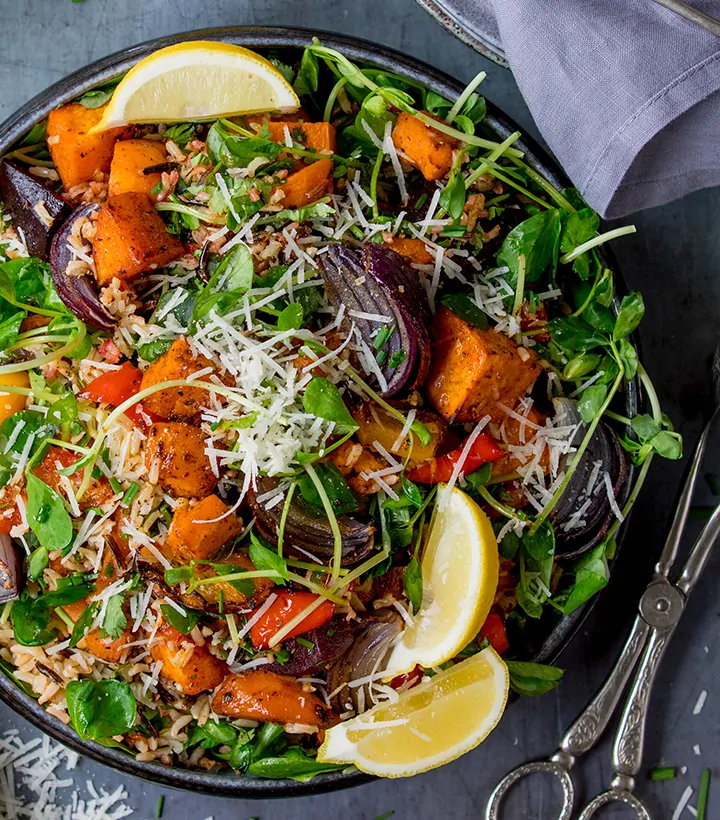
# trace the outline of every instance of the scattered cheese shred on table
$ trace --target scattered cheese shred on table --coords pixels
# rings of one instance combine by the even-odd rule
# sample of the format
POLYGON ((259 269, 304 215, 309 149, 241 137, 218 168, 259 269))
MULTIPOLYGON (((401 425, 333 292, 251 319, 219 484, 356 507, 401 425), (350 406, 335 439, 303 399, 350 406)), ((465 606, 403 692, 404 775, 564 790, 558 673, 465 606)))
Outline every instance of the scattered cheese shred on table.
POLYGON ((47 736, 36 737, 28 741, 24 740, 17 729, 4 732, 0 738, 0 820, 101 820, 117 820, 134 814, 134 810, 122 802, 129 796, 121 785, 111 793, 101 788, 97 789, 91 781, 87 781, 88 797, 82 797, 72 776, 64 778, 58 777, 57 771, 62 764, 65 775, 75 769, 79 759, 78 754, 53 741, 47 736), (56 804, 59 790, 74 788, 70 800, 61 805, 56 804))

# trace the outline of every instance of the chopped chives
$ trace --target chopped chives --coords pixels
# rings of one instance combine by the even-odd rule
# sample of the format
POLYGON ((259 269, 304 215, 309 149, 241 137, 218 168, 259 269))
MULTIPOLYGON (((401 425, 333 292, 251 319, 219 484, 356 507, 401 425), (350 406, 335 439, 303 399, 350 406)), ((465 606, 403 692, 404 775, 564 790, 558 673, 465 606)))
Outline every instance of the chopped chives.
POLYGON ((427 201, 428 199, 428 195, 424 192, 417 200, 415 203, 415 208, 418 209, 422 207, 427 201))
POLYGON ((132 482, 124 494, 121 504, 124 507, 128 507, 132 502, 138 493, 140 489, 140 485, 136 482, 132 482))
POLYGON ((387 358, 387 350, 379 350, 376 355, 375 358, 378 364, 378 365, 382 366, 387 358))
POLYGON ((405 360, 406 354, 404 350, 398 350, 391 358, 388 364, 390 368, 395 368, 405 360))
POLYGON ((372 342, 374 350, 379 350, 388 340, 395 330, 396 326, 394 323, 393 325, 384 325, 379 331, 372 342))
POLYGON ((155 817, 159 820, 162 816, 163 812, 165 796, 164 795, 160 795, 157 800, 155 813, 155 817))
POLYGON ((672 779, 676 777, 676 767, 662 767, 651 770, 649 776, 651 780, 656 781, 672 779))
POLYGON ((221 589, 218 594, 218 614, 222 616, 224 613, 224 591, 221 589))
POLYGON ((296 637, 295 639, 297 643, 309 649, 315 649, 315 643, 307 639, 300 637, 296 637))
POLYGON ((109 483, 113 491, 116 495, 122 493, 122 487, 119 481, 113 475, 109 479, 109 483))
POLYGON ((706 815, 711 776, 711 771, 709 768, 705 768, 701 776, 697 806, 697 820, 706 820, 706 815))

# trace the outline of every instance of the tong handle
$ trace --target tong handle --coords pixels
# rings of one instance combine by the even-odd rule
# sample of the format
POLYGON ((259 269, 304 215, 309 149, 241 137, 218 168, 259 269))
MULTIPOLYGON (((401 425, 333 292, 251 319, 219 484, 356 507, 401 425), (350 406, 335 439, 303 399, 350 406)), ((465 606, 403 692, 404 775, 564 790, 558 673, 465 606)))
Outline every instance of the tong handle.
POLYGON ((604 732, 613 714, 647 641, 650 631, 650 627, 643 618, 638 616, 635 621, 624 647, 607 679, 588 706, 571 725, 560 744, 562 750, 576 757, 592 748, 604 732))
POLYGON ((688 595, 699 579, 706 565, 713 547, 720 533, 720 502, 715 508, 710 518, 703 528, 691 550, 690 554, 676 583, 677 588, 686 596, 688 595))

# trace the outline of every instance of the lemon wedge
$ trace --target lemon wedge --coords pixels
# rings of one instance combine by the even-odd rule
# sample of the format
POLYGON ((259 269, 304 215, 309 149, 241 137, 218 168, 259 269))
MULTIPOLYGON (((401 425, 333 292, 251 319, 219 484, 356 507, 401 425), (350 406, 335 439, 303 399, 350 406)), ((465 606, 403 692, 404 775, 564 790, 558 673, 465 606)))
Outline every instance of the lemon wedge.
POLYGON ((359 716, 330 728, 317 755, 318 762, 351 763, 366 773, 387 777, 411 776, 448 763, 480 744, 498 723, 506 704, 509 685, 509 675, 506 665, 493 649, 489 647, 484 650, 411 689, 401 693, 396 703, 381 703, 359 716))
POLYGON ((439 485, 436 510, 421 560, 423 583, 423 600, 419 611, 405 628, 388 661, 385 679, 409 672, 417 665, 427 668, 436 667, 454 657, 477 635, 491 608, 498 584, 499 564, 497 540, 487 517, 477 504, 465 493, 456 487, 439 485))
POLYGON ((299 107, 299 101, 291 86, 275 66, 263 57, 245 48, 225 43, 208 41, 190 41, 158 50, 135 65, 118 85, 100 121, 91 131, 95 132, 131 123, 156 123, 216 119, 220 117, 269 111, 290 111, 299 107))

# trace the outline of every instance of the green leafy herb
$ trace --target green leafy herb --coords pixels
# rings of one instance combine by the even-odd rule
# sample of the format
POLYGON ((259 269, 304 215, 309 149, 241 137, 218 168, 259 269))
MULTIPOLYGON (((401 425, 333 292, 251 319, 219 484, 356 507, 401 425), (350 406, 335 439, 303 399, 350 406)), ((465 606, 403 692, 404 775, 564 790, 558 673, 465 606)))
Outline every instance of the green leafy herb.
POLYGON ((162 604, 160 608, 164 619, 171 627, 182 634, 187 635, 191 632, 199 622, 202 614, 187 607, 183 607, 185 614, 181 614, 176 608, 168 605, 162 604))
POLYGON ((286 561, 276 551, 272 550, 265 546, 255 534, 251 532, 250 539, 249 556, 256 569, 262 571, 276 571, 282 579, 288 580, 288 569, 286 561))
POLYGON ((510 284, 514 284, 518 274, 518 260, 520 256, 525 256, 525 282, 530 283, 538 281, 549 268, 555 269, 558 256, 562 219, 559 209, 551 209, 537 213, 515 227, 508 233, 497 255, 497 264, 508 267, 511 275, 507 278, 510 284))
POLYGON ((659 781, 673 779, 676 777, 677 771, 675 767, 661 767, 653 769, 649 772, 649 778, 653 781, 659 781))
POLYGON ((302 56, 300 65, 294 86, 294 90, 298 96, 302 96, 315 93, 318 89, 319 83, 319 66, 317 57, 311 50, 305 49, 302 56))
MULTIPOLYGON (((349 513, 354 512, 358 509, 358 501, 345 479, 336 466, 331 462, 322 462, 315 465, 315 472, 325 490, 333 510, 337 514, 349 513)), ((309 475, 305 474, 298 478, 297 483, 302 497, 306 503, 319 509, 323 509, 323 504, 317 489, 309 475)))
POLYGON ((623 339, 636 329, 643 317, 645 309, 642 295, 638 292, 632 292, 623 298, 617 317, 613 334, 614 342, 623 339))
POLYGON ((574 577, 574 582, 569 594, 563 605, 563 612, 566 616, 574 611, 607 585, 609 578, 609 571, 606 556, 606 544, 603 542, 577 561, 573 567, 574 577))
POLYGON ((588 424, 593 420, 604 404, 608 391, 607 385, 603 384, 593 384, 586 388, 583 392, 577 404, 577 408, 583 421, 588 424))
POLYGON ((420 563, 416 557, 412 557, 404 572, 403 578, 404 588, 413 610, 413 613, 417 613, 422 605, 423 593, 423 587, 422 568, 420 563))
POLYGON ((297 302, 293 302, 283 309, 277 319, 277 327, 278 331, 285 331, 302 327, 304 311, 302 305, 297 302))
POLYGON ((107 604, 101 627, 101 637, 115 640, 121 636, 127 624, 127 619, 123 610, 124 596, 121 592, 110 597, 107 604))
POLYGON ((27 483, 27 519, 30 527, 37 537, 41 545, 51 550, 63 549, 71 542, 73 535, 72 520, 60 496, 51 488, 29 471, 26 475, 27 483))
POLYGON ((335 771, 344 768, 347 764, 320 763, 315 758, 310 756, 300 747, 295 746, 287 749, 280 755, 264 757, 250 764, 246 769, 247 775, 272 778, 287 778, 304 782, 323 772, 335 771))
POLYGON ((358 426, 346 406, 337 387, 323 377, 315 376, 307 386, 303 395, 303 406, 306 412, 329 421, 335 422, 338 427, 346 429, 357 429, 358 426))
POLYGON ((483 330, 488 328, 488 317, 467 295, 460 293, 451 293, 441 297, 441 304, 447 307, 463 320, 474 327, 483 330))
POLYGON ((86 634, 90 628, 100 606, 99 602, 94 602, 85 607, 79 618, 75 621, 70 638, 70 647, 75 647, 86 634))
POLYGON ((85 679, 78 681, 70 681, 66 687, 66 693, 68 712, 72 726, 83 740, 98 740, 124 734, 132 728, 135 722, 137 707, 135 698, 130 687, 127 683, 113 679, 97 681, 85 679))
POLYGON ((531 662, 511 661, 506 661, 510 677, 510 686, 517 693, 524 696, 539 696, 555 688, 560 682, 565 671, 554 666, 531 662))

